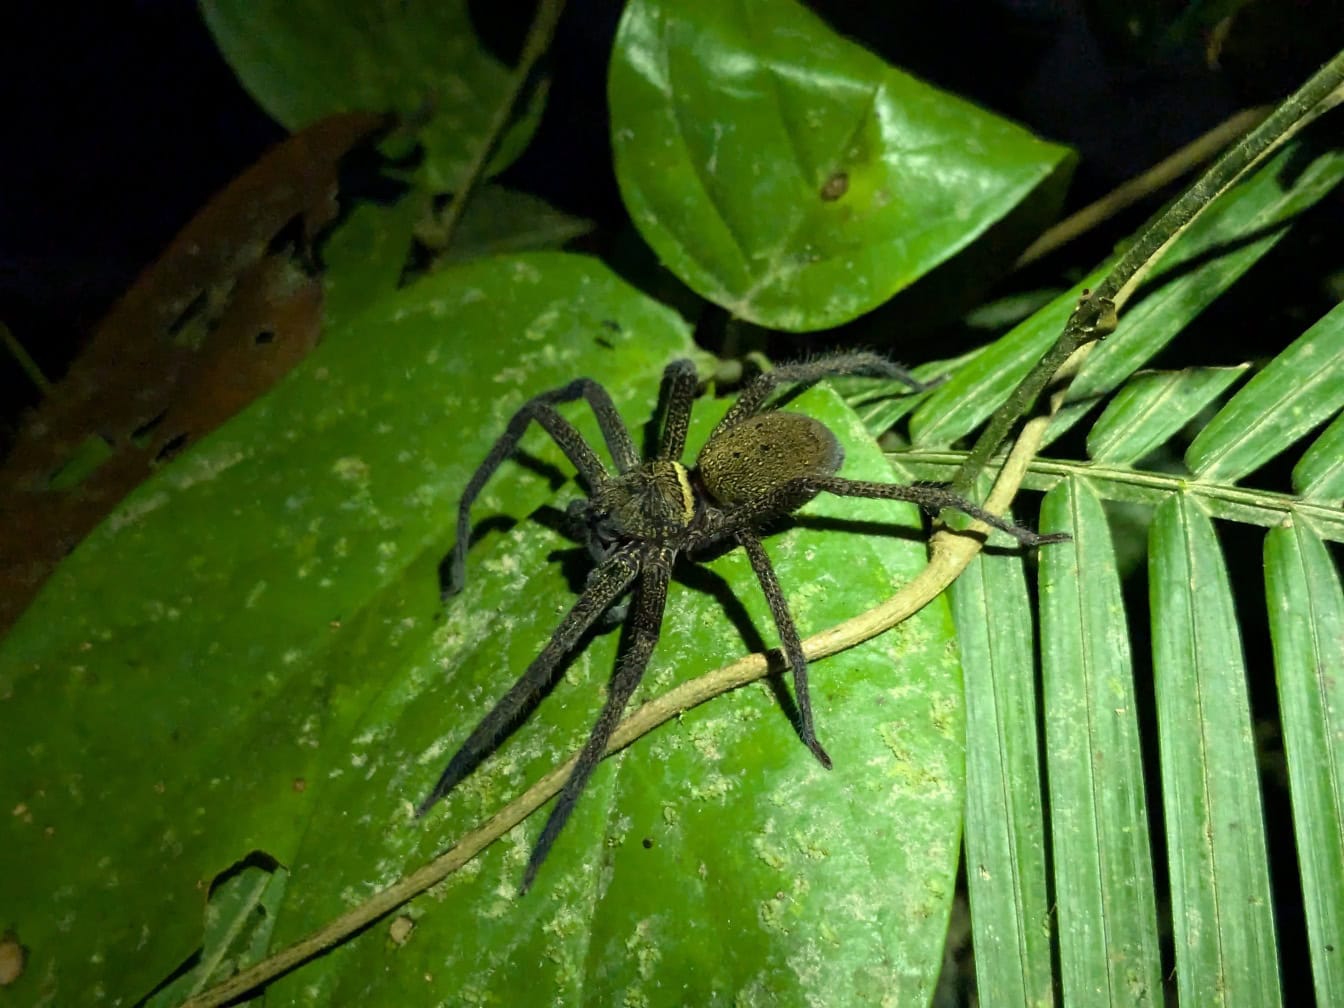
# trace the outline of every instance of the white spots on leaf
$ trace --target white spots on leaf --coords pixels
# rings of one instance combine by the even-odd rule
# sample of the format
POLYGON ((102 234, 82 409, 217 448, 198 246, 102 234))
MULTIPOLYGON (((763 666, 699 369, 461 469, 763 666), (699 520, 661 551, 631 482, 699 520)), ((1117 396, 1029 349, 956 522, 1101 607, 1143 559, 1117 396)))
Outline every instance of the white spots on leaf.
POLYGON ((187 456, 180 464, 169 471, 172 475, 171 480, 177 489, 184 490, 198 483, 212 480, 235 465, 247 458, 247 453, 237 446, 230 446, 226 449, 222 447, 208 453, 198 453, 187 456))
POLYGON ((353 456, 347 456, 338 459, 332 464, 331 473, 344 482, 366 487, 369 477, 369 466, 364 460, 353 456))
POLYGON ((124 506, 116 510, 108 520, 109 528, 113 531, 119 531, 125 527, 136 523, 142 518, 166 504, 170 498, 168 493, 161 491, 149 495, 142 499, 133 500, 124 506))
POLYGON ((534 284, 540 283, 542 279, 542 273, 532 264, 525 260, 518 259, 513 261, 511 271, 515 282, 524 282, 534 284))
POLYGON ((257 582, 249 591, 244 600, 244 608, 255 608, 258 602, 268 587, 268 582, 264 579, 257 582))

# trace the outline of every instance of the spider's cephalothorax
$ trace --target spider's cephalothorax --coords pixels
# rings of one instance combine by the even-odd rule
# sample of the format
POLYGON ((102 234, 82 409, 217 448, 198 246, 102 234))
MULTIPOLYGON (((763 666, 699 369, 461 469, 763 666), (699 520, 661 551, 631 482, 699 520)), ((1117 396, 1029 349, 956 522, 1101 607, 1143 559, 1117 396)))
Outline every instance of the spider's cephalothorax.
POLYGON ((631 592, 628 634, 601 713, 531 854, 521 887, 526 891, 601 756, 648 663, 659 633, 674 560, 720 544, 743 546, 769 604, 793 678, 801 739, 826 768, 832 763, 816 737, 808 689, 807 666, 796 627, 757 531, 762 524, 794 511, 820 493, 913 502, 931 510, 954 507, 1033 546, 1067 537, 1038 534, 990 514, 942 487, 854 481, 837 476, 844 454, 833 433, 817 420, 766 405, 771 393, 783 383, 809 384, 827 376, 865 373, 895 378, 918 390, 926 388, 905 370, 874 354, 856 351, 781 366, 748 383, 702 448, 692 471, 681 463, 697 380, 692 361, 678 360, 665 369, 660 397, 664 416, 658 451, 652 459, 640 460, 628 431, 603 386, 586 378, 530 399, 516 413, 462 493, 446 594, 458 592, 464 580, 471 504, 495 470, 514 451, 531 421, 539 423, 564 451, 588 489, 588 498, 571 503, 568 514, 596 563, 585 588, 537 658, 467 738, 417 812, 421 815, 475 768, 536 701, 581 637, 631 592), (554 405, 583 398, 591 405, 617 471, 614 477, 554 405))

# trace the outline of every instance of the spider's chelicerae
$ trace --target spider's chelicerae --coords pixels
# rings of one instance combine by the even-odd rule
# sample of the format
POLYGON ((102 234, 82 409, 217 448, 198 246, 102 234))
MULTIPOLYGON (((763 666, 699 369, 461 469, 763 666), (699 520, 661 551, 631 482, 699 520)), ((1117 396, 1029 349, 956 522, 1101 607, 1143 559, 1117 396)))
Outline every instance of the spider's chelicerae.
POLYGON ((676 560, 722 544, 744 548, 771 610, 792 673, 802 741, 827 769, 832 761, 816 737, 808 689, 807 666, 793 618, 757 531, 761 525, 794 511, 821 493, 912 502, 932 511, 953 507, 1034 546, 1068 537, 1040 535, 987 512, 941 487, 856 481, 837 476, 844 454, 832 431, 811 416, 779 411, 769 398, 779 385, 813 383, 829 375, 870 374, 895 378, 920 391, 926 388, 905 370, 874 354, 854 351, 779 366, 749 383, 715 428, 690 469, 681 463, 698 376, 689 360, 674 361, 664 372, 660 397, 663 420, 659 450, 652 459, 642 460, 606 389, 586 377, 532 398, 518 410, 466 487, 461 500, 446 595, 460 591, 464 580, 471 505, 490 477, 516 447, 534 420, 558 443, 586 486, 589 497, 572 502, 567 513, 595 561, 582 593, 531 665, 466 739, 416 813, 421 816, 477 766, 536 701, 581 637, 633 589, 626 642, 599 716, 531 854, 521 888, 526 891, 588 781, 650 659, 660 631, 669 581, 676 560), (613 476, 574 427, 557 412, 555 405, 583 398, 591 405, 617 472, 613 476))

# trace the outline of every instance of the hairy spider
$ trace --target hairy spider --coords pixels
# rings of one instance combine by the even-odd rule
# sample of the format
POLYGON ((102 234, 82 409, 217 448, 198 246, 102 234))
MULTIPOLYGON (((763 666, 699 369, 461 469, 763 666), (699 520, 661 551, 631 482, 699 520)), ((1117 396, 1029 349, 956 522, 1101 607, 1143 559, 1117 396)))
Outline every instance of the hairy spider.
POLYGON ((471 504, 499 465, 514 452, 530 423, 536 421, 560 446, 587 487, 589 497, 571 502, 567 513, 596 563, 583 591, 542 650, 508 692, 472 731, 416 812, 420 817, 479 765, 538 698, 581 637, 633 589, 627 637, 603 707, 530 856, 521 887, 526 892, 593 771, 649 661, 660 632, 669 581, 676 559, 722 543, 743 546, 768 602, 792 674, 801 739, 825 768, 832 761, 816 737, 808 688, 807 667, 796 626, 756 529, 765 522, 791 513, 821 493, 912 502, 931 510, 955 508, 1006 532, 1030 547, 1068 537, 1038 534, 991 514, 940 486, 887 484, 838 478, 844 454, 832 431, 815 419, 766 405, 773 390, 785 383, 806 385, 828 376, 865 373, 895 378, 920 391, 927 387, 902 368, 872 353, 853 351, 782 365, 750 381, 713 431, 690 470, 681 461, 698 380, 691 360, 676 360, 665 369, 661 386, 662 433, 656 456, 642 461, 606 389, 586 377, 532 398, 519 409, 467 485, 459 505, 455 543, 445 595, 457 593, 464 584, 471 504), (591 405, 618 474, 612 476, 576 430, 554 407, 582 397, 591 405))

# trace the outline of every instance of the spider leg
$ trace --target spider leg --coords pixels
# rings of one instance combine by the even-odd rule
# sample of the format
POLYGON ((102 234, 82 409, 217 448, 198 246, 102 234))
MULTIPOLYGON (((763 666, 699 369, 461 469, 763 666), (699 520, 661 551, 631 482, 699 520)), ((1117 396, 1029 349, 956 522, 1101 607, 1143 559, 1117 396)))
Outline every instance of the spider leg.
POLYGON ((653 547, 644 556, 633 607, 630 638, 610 684, 603 708, 538 838, 529 859, 520 888, 520 895, 529 889, 541 865, 573 810, 596 765, 606 753, 607 746, 634 691, 644 674, 659 636, 674 553, 667 547, 653 547))
POLYGON ((940 382, 924 382, 917 379, 906 369, 873 352, 858 351, 827 354, 809 360, 786 363, 759 375, 746 386, 730 409, 714 430, 714 435, 757 413, 771 393, 780 385, 793 383, 807 385, 829 376, 864 374, 893 378, 905 384, 915 391, 925 391, 940 382))
POLYGON ((516 723, 521 713, 531 705, 550 679, 557 665, 564 659, 580 638, 633 582, 640 569, 640 556, 634 549, 627 549, 614 554, 592 573, 582 594, 554 632, 546 645, 508 692, 480 722, 452 758, 432 790, 416 809, 415 816, 420 818, 441 798, 477 767, 516 723))
POLYGON ((943 487, 924 484, 908 485, 861 481, 830 476, 806 478, 805 482, 808 486, 838 496, 906 501, 915 503, 933 512, 946 508, 960 511, 1010 535, 1024 546, 1032 547, 1069 540, 1070 536, 1066 533, 1040 534, 1004 518, 991 513, 943 487))
POLYGON ((640 464, 632 439, 605 389, 592 379, 580 378, 563 387, 535 396, 518 410, 466 486, 459 504, 456 534, 448 581, 443 593, 445 597, 460 592, 465 580, 465 565, 470 533, 470 510, 475 499, 502 462, 514 452, 529 424, 534 420, 540 424, 564 452, 589 488, 605 483, 609 477, 604 467, 576 429, 555 410, 555 404, 584 398, 589 402, 619 472, 624 473, 640 464))
POLYGON ((693 361, 683 359, 672 362, 664 371, 660 399, 663 403, 663 428, 658 458, 679 462, 683 453, 688 431, 690 414, 698 386, 698 378, 693 361))
POLYGON ((736 539, 746 552, 769 606, 781 640, 781 644, 792 671, 795 697, 798 706, 801 739, 824 768, 831 769, 831 759, 816 737, 808 684, 807 664, 797 629, 771 563, 759 539, 749 531, 743 530, 736 533, 736 539))

